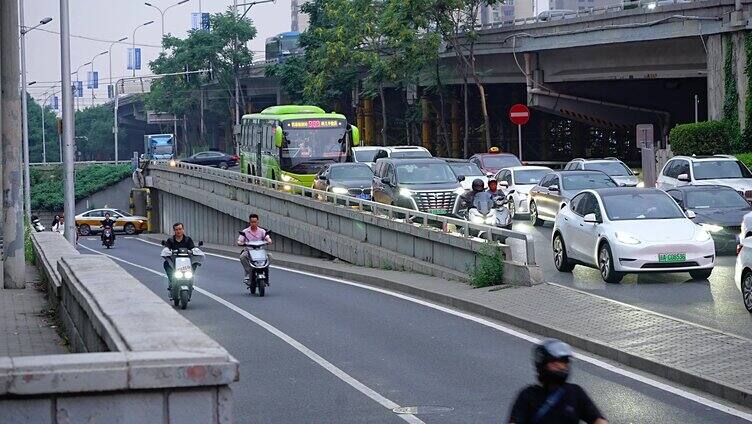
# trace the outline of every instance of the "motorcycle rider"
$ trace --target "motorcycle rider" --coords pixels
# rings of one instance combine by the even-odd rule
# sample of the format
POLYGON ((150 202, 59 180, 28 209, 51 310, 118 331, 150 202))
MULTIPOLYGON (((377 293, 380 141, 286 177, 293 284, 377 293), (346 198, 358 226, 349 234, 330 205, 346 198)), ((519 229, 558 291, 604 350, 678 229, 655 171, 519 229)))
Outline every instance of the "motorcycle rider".
MULTIPOLYGON (((193 240, 189 236, 185 235, 184 225, 180 222, 176 222, 173 226, 174 235, 165 241, 164 246, 171 251, 176 249, 185 248, 192 251, 195 247, 193 240)), ((165 258, 163 266, 169 282, 168 291, 171 287, 174 270, 171 261, 165 258)), ((196 267, 194 263, 193 270, 194 272, 196 267)))
POLYGON ((491 194, 492 198, 495 198, 499 196, 503 197, 505 192, 498 190, 498 184, 497 180, 493 179, 490 179, 488 183, 488 189, 487 191, 491 194))
MULTIPOLYGON (((101 222, 101 227, 103 230, 108 227, 111 229, 111 233, 113 244, 115 240, 114 226, 116 221, 111 218, 109 213, 105 212, 104 218, 101 222)), ((101 240, 104 244, 105 234, 104 236, 104 231, 102 231, 101 236, 101 240)))
POLYGON ((484 191, 485 187, 483 180, 479 179, 475 179, 472 183, 472 190, 462 195, 460 199, 461 201, 461 205, 460 209, 468 209, 472 207, 476 195, 484 191))
POLYGON ((539 384, 528 386, 520 392, 512 408, 509 420, 509 424, 525 424, 530 423, 561 424, 577 423, 583 421, 589 424, 608 424, 603 415, 580 385, 566 383, 570 369, 570 359, 573 355, 570 346, 560 340, 550 339, 541 342, 533 348, 533 360, 537 374, 539 384))
MULTIPOLYGON (((265 230, 258 226, 259 222, 259 217, 256 213, 249 214, 249 227, 242 230, 243 234, 238 236, 237 243, 240 246, 245 246, 246 242, 251 241, 265 241, 269 244, 271 244, 272 240, 265 230)), ((253 272, 253 270, 249 253, 244 249, 240 256, 240 260, 245 272, 245 280, 248 280, 253 272)))

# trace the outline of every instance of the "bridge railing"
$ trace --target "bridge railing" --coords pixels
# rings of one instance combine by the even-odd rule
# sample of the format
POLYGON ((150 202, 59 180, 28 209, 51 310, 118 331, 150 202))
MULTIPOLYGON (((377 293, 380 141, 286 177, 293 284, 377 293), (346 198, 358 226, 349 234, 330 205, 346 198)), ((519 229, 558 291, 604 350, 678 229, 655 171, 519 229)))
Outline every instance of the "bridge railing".
MULTIPOLYGON (((518 262, 528 265, 536 265, 533 237, 526 233, 479 224, 456 218, 432 214, 400 207, 388 205, 372 201, 310 188, 261 177, 199 165, 177 162, 174 166, 178 168, 186 169, 197 174, 209 175, 231 181, 254 184, 259 186, 289 193, 301 195, 340 206, 357 209, 363 213, 368 213, 381 218, 392 220, 399 220, 423 227, 430 231, 441 231, 459 236, 470 237, 474 234, 478 234, 480 238, 489 242, 500 242, 509 238, 519 240, 524 243, 525 257, 524 261, 512 258, 518 262), (452 227, 461 231, 451 231, 452 227)), ((169 166, 169 161, 152 161, 152 163, 169 166)))

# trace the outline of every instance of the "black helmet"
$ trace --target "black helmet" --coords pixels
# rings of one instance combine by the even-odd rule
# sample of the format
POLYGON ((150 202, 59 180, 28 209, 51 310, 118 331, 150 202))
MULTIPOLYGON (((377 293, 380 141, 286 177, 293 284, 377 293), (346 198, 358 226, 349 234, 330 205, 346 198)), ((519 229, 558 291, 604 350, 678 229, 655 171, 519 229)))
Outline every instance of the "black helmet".
POLYGON ((541 342, 533 348, 533 360, 539 379, 543 383, 552 383, 563 384, 566 380, 568 376, 568 371, 558 372, 549 371, 546 367, 548 363, 561 360, 568 361, 573 355, 571 347, 567 344, 559 340, 553 339, 549 339, 541 342))
POLYGON ((472 183, 472 190, 478 192, 483 190, 485 185, 484 184, 483 180, 479 179, 475 179, 472 183))

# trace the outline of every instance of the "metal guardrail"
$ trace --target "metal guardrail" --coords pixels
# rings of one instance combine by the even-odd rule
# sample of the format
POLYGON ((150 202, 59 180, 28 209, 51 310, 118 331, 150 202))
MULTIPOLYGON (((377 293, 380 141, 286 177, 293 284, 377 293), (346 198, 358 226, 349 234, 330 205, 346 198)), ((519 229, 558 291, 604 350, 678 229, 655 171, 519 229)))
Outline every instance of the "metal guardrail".
MULTIPOLYGON (((77 165, 85 165, 108 164, 115 164, 115 160, 111 161, 78 161, 73 164, 77 165)), ((33 163, 29 163, 29 166, 40 166, 59 165, 63 162, 55 162, 49 161, 45 163, 39 162, 33 163)), ((120 164, 129 164, 130 160, 125 161, 119 161, 120 164)))
POLYGON ((490 29, 510 27, 529 24, 544 23, 582 17, 602 15, 633 9, 638 9, 642 8, 650 11, 657 7, 676 4, 685 4, 695 2, 704 1, 706 0, 637 0, 635 1, 627 1, 599 8, 587 8, 575 11, 554 11, 550 14, 546 15, 542 12, 536 16, 522 18, 506 21, 495 22, 488 24, 482 24, 476 25, 476 29, 490 29))
POLYGON ((316 199, 320 201, 350 208, 355 208, 363 213, 369 213, 377 217, 394 220, 401 215, 404 222, 422 226, 433 231, 440 231, 466 237, 471 237, 471 232, 476 232, 483 235, 482 239, 488 242, 496 242, 510 238, 524 241, 526 258, 525 265, 536 265, 533 240, 532 236, 525 233, 479 224, 456 218, 432 214, 338 194, 237 172, 199 165, 178 162, 173 166, 167 161, 150 161, 151 164, 161 165, 168 169, 174 167, 194 171, 199 174, 209 175, 231 181, 252 184, 288 193, 293 195, 297 194, 316 199), (452 227, 462 229, 461 233, 448 231, 452 227), (429 225, 430 223, 439 224, 439 227, 429 225))

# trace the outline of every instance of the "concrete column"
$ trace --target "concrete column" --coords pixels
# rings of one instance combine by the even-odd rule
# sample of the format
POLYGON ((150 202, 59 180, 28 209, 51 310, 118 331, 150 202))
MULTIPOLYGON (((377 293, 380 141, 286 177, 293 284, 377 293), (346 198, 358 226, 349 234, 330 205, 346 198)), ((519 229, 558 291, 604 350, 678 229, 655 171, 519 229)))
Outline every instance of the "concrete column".
POLYGON ((708 36, 706 41, 707 55, 707 94, 708 120, 721 120, 723 116, 724 90, 725 89, 723 64, 724 52, 722 35, 712 35, 708 36))
POLYGON ((746 100, 748 92, 747 76, 745 72, 748 58, 747 58, 745 46, 745 31, 732 32, 732 43, 734 50, 734 59, 736 82, 736 86, 738 94, 738 121, 740 126, 740 130, 743 131, 745 126, 746 112, 746 100))
POLYGON ((0 39, 2 43, 0 50, 0 89, 2 95, 2 199, 3 225, 2 229, 3 241, 3 287, 10 289, 25 287, 24 230, 23 222, 22 191, 23 183, 21 167, 21 102, 19 84, 20 55, 18 41, 19 34, 18 7, 18 0, 0 0, 0 39))

